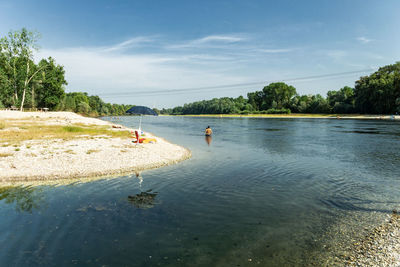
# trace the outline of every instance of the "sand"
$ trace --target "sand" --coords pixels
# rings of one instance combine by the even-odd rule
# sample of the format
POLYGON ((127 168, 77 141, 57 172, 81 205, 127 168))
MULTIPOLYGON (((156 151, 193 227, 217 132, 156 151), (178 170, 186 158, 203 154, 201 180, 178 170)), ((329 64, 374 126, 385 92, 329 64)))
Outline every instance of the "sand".
MULTIPOLYGON (((0 154, 7 155, 0 158, 0 183, 9 184, 15 182, 28 181, 70 179, 94 177, 115 176, 138 172, 143 170, 165 166, 190 158, 191 154, 189 150, 180 146, 170 143, 161 138, 145 132, 146 136, 155 138, 158 142, 147 144, 138 144, 132 143, 132 139, 98 136, 91 137, 85 136, 75 138, 71 140, 53 139, 24 141, 16 147, 4 145, 0 146, 0 154)), ((119 129, 112 129, 112 123, 98 119, 85 117, 69 112, 34 112, 0 111, 0 120, 27 120, 48 125, 68 125, 77 124, 109 126, 111 130, 120 131, 134 131, 119 124, 119 129)), ((10 129, 17 133, 20 129, 10 129)), ((11 131, 6 128, 0 131, 11 131)))

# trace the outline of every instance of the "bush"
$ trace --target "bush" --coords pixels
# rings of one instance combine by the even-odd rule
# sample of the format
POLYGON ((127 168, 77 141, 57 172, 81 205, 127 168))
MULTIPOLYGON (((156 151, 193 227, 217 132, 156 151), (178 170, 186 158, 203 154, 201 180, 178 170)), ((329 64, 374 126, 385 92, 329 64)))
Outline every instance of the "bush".
POLYGON ((88 114, 90 110, 90 106, 85 102, 80 102, 77 107, 77 111, 80 113, 88 114))
POLYGON ((96 110, 92 110, 89 114, 90 117, 99 117, 99 115, 97 111, 96 110))
POLYGON ((276 109, 272 108, 262 112, 264 114, 291 114, 291 113, 290 109, 283 108, 281 109, 276 109))
POLYGON ((250 112, 247 110, 243 110, 245 111, 242 111, 238 114, 244 115, 248 115, 250 112))

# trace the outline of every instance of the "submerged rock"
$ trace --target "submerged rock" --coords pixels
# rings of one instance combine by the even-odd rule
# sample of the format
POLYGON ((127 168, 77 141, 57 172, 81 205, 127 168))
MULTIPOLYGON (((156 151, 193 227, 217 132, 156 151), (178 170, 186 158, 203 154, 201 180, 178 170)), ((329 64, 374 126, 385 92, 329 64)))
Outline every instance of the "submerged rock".
POLYGON ((137 208, 144 209, 153 208, 156 203, 155 204, 155 199, 158 193, 159 192, 152 192, 151 193, 152 189, 149 190, 145 192, 142 192, 138 194, 132 196, 128 196, 128 200, 137 208))

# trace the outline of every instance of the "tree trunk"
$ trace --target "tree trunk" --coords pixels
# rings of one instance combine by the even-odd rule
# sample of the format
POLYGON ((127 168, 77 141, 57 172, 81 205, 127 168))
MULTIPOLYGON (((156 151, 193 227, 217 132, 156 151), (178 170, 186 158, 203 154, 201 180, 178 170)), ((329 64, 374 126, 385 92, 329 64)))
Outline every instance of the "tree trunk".
POLYGON ((21 104, 20 109, 20 111, 23 111, 23 106, 24 104, 26 91, 28 82, 29 66, 29 60, 28 58, 27 65, 26 77, 25 79, 23 92, 21 104))
POLYGON ((17 106, 18 98, 17 86, 16 71, 15 60, 14 58, 13 67, 14 82, 13 85, 14 89, 13 102, 14 106, 17 106))
POLYGON ((35 107, 35 103, 34 98, 35 97, 34 94, 34 84, 32 85, 31 98, 31 105, 32 111, 33 111, 35 107))

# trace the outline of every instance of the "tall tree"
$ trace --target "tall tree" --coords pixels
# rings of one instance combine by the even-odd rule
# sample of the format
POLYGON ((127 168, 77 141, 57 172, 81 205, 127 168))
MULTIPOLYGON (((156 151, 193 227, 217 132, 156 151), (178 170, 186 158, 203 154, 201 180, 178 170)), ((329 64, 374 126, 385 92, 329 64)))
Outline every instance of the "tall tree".
POLYGON ((22 112, 28 87, 33 78, 36 76, 43 67, 36 69, 33 60, 33 51, 38 49, 36 43, 39 37, 37 33, 28 31, 28 30, 24 28, 20 31, 9 32, 8 36, 4 37, 0 39, 0 45, 3 63, 7 72, 13 88, 13 101, 16 106, 20 101, 20 109, 22 112), (21 99, 19 102, 19 96, 21 99))
POLYGON ((289 108, 292 97, 296 95, 296 89, 292 86, 286 84, 282 82, 277 82, 279 83, 272 83, 267 86, 263 88, 264 97, 264 101, 267 106, 267 108, 276 108, 280 109, 285 108, 289 108), (273 105, 274 101, 276 106, 274 107, 273 105))
MULTIPOLYGON (((48 59, 42 59, 39 63, 39 69, 42 69, 39 76, 40 78, 38 86, 32 87, 37 89, 31 92, 36 92, 34 97, 38 106, 42 107, 46 107, 51 109, 55 109, 60 103, 65 93, 64 90, 64 85, 68 85, 64 77, 65 73, 63 66, 56 65, 53 58, 49 57, 48 59)), ((31 85, 34 86, 34 84, 31 85)))
POLYGON ((355 104, 357 109, 362 113, 381 114, 392 114, 396 112, 398 107, 396 103, 396 99, 400 98, 400 61, 395 64, 381 67, 378 71, 368 76, 361 77, 356 83, 354 92, 355 94, 355 104))

